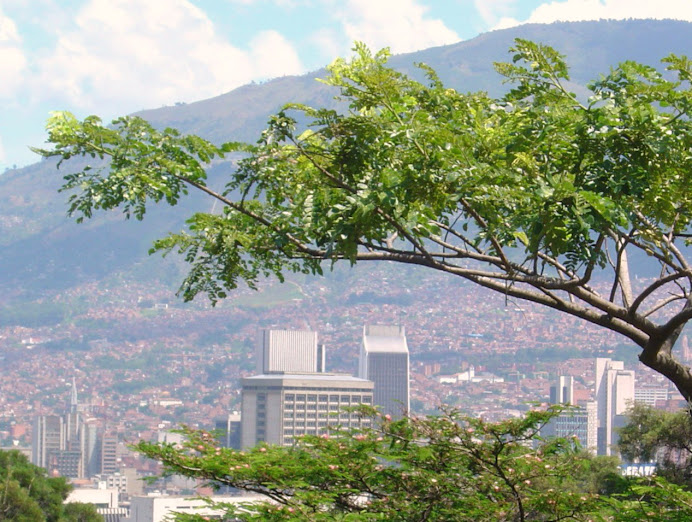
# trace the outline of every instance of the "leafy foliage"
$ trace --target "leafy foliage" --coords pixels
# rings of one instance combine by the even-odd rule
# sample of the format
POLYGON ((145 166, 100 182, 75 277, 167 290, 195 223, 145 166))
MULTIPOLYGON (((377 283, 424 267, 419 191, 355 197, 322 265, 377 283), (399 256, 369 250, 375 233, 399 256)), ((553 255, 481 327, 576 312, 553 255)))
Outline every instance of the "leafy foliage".
POLYGON ((647 405, 637 403, 628 411, 628 421, 625 426, 619 429, 619 437, 618 448, 623 457, 631 461, 648 462, 657 462, 659 467, 659 474, 671 481, 688 487, 692 485, 690 471, 692 460, 692 420, 688 411, 670 412, 656 409, 647 405))
POLYGON ((63 503, 71 488, 64 477, 47 477, 45 470, 30 463, 24 454, 14 451, 0 451, 0 520, 10 520, 18 522, 95 522, 101 519, 93 507, 80 504, 75 504, 68 508, 63 503))
POLYGON ((198 213, 188 219, 189 230, 157 241, 152 251, 181 253, 192 267, 180 290, 186 300, 204 292, 214 303, 243 281, 253 287, 260 278, 271 275, 283 280, 286 271, 321 275, 324 263, 387 260, 420 265, 466 279, 511 297, 531 300, 620 333, 642 347, 641 361, 671 379, 687 399, 692 400, 692 373, 672 356, 672 348, 686 322, 692 317, 692 270, 680 245, 691 236, 692 128, 692 61, 672 55, 664 59, 667 73, 633 62, 622 63, 588 86, 592 96, 582 101, 567 89, 569 70, 562 56, 550 47, 516 39, 512 63, 496 65, 500 74, 515 87, 498 100, 482 92, 462 93, 445 87, 431 68, 421 65, 427 83, 418 82, 387 66, 388 51, 374 53, 357 43, 353 59, 334 61, 324 82, 339 91, 343 111, 290 104, 271 119, 256 145, 229 143, 217 146, 195 136, 183 136, 171 129, 160 131, 138 118, 119 118, 106 128, 96 116, 80 122, 68 113, 56 113, 47 124, 52 150, 38 150, 43 156, 108 158, 109 168, 86 167, 65 176, 63 189, 71 191, 70 210, 80 221, 98 210, 121 208, 126 216, 144 217, 147 202, 176 204, 190 187, 209 195, 224 207, 222 214, 198 213), (239 161, 223 192, 214 191, 205 182, 204 166, 230 152, 239 161), (658 277, 633 285, 627 255, 637 250, 658 265, 658 277), (590 284, 595 271, 611 279, 606 291, 590 284))
MULTIPOLYGON (((164 463, 166 472, 201 479, 217 486, 229 486, 265 495, 268 502, 241 506, 222 504, 215 506, 242 520, 352 520, 432 521, 567 520, 639 520, 650 511, 657 513, 650 520, 672 520, 672 513, 679 517, 692 516, 690 494, 660 479, 650 482, 624 478, 619 475, 616 458, 594 457, 580 449, 575 441, 562 439, 544 440, 539 437, 540 427, 559 410, 529 412, 524 418, 494 423, 461 416, 454 411, 423 418, 407 417, 392 421, 365 407, 360 414, 374 415, 378 428, 351 432, 336 430, 321 436, 304 436, 292 447, 260 446, 243 451, 218 447, 214 437, 207 433, 185 429, 186 441, 180 446, 140 442, 135 449, 164 463)), ((180 520, 202 520, 196 516, 183 516, 180 520)))

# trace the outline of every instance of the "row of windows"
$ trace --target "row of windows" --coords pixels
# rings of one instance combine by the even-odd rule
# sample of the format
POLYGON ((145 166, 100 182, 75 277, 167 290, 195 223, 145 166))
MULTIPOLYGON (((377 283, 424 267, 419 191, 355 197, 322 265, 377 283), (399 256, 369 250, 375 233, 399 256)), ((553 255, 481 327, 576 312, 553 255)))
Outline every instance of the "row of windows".
POLYGON ((346 404, 335 404, 325 405, 327 404, 310 405, 306 406, 301 404, 286 403, 284 406, 284 411, 309 411, 313 412, 318 411, 339 411, 343 409, 349 405, 346 404))
MULTIPOLYGON (((334 426, 334 423, 330 422, 321 421, 317 422, 310 422, 303 426, 286 427, 283 431, 284 437, 289 436, 309 434, 315 434, 315 428, 322 428, 319 432, 325 432, 328 426, 334 426)), ((364 423, 360 425, 364 427, 368 424, 364 423)))
MULTIPOLYGON (((243 386, 243 390, 251 390, 255 391, 258 390, 267 391, 271 390, 300 391, 305 391, 307 387, 275 386, 243 386)), ((316 392, 343 392, 344 388, 322 387, 309 387, 308 390, 316 392)), ((356 393, 372 393, 373 388, 353 388, 348 390, 349 392, 356 393)))
POLYGON ((328 416, 326 412, 322 413, 318 413, 312 412, 306 414, 305 412, 300 412, 293 414, 289 412, 284 412, 284 419, 291 419, 296 418, 300 419, 305 418, 311 419, 320 418, 332 418, 336 419, 338 416, 342 419, 346 419, 351 418, 355 419, 362 418, 355 414, 350 414, 350 416, 348 412, 341 412, 341 415, 335 414, 331 414, 328 416))
POLYGON ((371 403, 371 396, 350 395, 304 394, 298 394, 288 393, 284 395, 284 400, 287 402, 297 401, 295 402, 316 402, 318 401, 322 403, 328 402, 352 402, 359 403, 363 402, 367 403, 371 403))

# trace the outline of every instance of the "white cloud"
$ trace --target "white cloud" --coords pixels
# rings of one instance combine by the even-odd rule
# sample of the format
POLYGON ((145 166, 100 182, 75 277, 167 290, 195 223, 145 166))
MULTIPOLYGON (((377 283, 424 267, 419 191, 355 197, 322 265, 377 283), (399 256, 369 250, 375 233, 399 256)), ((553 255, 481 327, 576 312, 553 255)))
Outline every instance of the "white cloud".
POLYGON ((557 21, 579 21, 584 20, 642 18, 663 19, 667 18, 692 21, 692 1, 688 0, 566 0, 562 1, 555 1, 543 4, 534 10, 527 20, 521 21, 509 18, 502 18, 493 29, 507 28, 522 23, 549 23, 557 21))
POLYGON ((257 78, 265 78, 300 72, 302 68, 295 52, 287 41, 275 32, 263 33, 251 43, 249 51, 234 47, 219 36, 207 15, 187 0, 90 0, 76 17, 74 28, 60 35, 54 52, 39 62, 41 91, 35 94, 43 98, 48 90, 53 98, 66 99, 79 108, 120 113, 182 101, 191 101, 220 94, 257 78))
POLYGON ((21 46, 21 40, 15 22, 0 11, 0 98, 9 98, 15 95, 20 86, 23 84, 27 61, 21 46))
POLYGON ((512 11, 512 7, 516 2, 516 0, 474 0, 474 6, 485 23, 492 26, 498 23, 498 21, 502 19, 502 13, 507 13, 512 11))
POLYGON ((276 76, 276 71, 281 70, 283 74, 297 74, 303 71, 303 67, 296 51, 286 39, 279 33, 275 31, 264 31, 256 36, 251 42, 251 54, 253 61, 256 65, 255 77, 260 78, 268 78, 276 76))
MULTIPOLYGON (((320 62, 320 66, 331 62, 341 55, 345 54, 345 50, 341 44, 342 37, 332 29, 328 28, 323 28, 314 32, 309 38, 310 43, 315 49, 319 50, 320 62)), ((350 42, 351 47, 353 42, 350 42)))
POLYGON ((431 19, 426 17, 427 8, 418 4, 416 0, 349 0, 345 9, 338 14, 343 20, 344 29, 350 42, 361 41, 374 49, 390 47, 393 53, 409 52, 459 41, 459 36, 439 19, 431 19))

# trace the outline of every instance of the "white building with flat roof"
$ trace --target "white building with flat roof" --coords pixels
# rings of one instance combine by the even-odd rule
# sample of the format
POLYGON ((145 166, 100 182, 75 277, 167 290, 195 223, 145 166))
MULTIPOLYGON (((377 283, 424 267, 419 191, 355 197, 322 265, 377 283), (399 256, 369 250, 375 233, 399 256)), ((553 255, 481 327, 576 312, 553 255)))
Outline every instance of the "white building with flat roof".
POLYGON ((374 383, 374 405, 378 406, 383 413, 395 417, 399 417, 409 412, 410 407, 409 396, 409 352, 404 327, 388 325, 365 325, 363 332, 363 338, 359 362, 359 377, 370 380, 374 383))
MULTIPOLYGON (((163 522, 172 520, 176 513, 186 514, 190 515, 194 514, 211 519, 219 519, 223 514, 223 510, 210 507, 204 499, 181 496, 147 496, 143 497, 132 497, 130 507, 130 513, 128 517, 121 517, 121 522, 163 522)), ((211 499, 216 502, 239 505, 246 504, 250 510, 253 503, 269 500, 261 495, 243 495, 241 496, 212 496, 211 499)))
POLYGON ((608 358, 597 358, 595 366, 595 396, 597 404, 598 440, 598 455, 612 455, 612 447, 617 441, 613 429, 622 426, 626 423, 626 411, 633 403, 635 399, 635 371, 625 370, 623 361, 614 361, 608 358))
POLYGON ((317 333, 309 330, 277 330, 267 329, 260 332, 256 353, 257 374, 267 374, 275 372, 319 373, 325 371, 325 350, 324 345, 319 345, 317 333))
POLYGON ((242 379, 241 446, 245 448, 254 446, 263 441, 271 444, 290 445, 294 443, 296 437, 302 435, 317 435, 327 432, 331 427, 356 428, 370 426, 370 419, 361 417, 357 413, 344 411, 345 407, 355 406, 362 404, 373 405, 373 382, 344 374, 312 373, 273 373, 254 376, 242 379))

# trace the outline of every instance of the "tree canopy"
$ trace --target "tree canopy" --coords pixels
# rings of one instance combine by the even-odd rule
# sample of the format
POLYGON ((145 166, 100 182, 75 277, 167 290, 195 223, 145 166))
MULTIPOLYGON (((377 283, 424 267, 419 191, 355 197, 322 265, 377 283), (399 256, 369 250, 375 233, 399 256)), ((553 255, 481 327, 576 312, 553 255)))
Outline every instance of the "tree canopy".
POLYGON ((588 85, 590 96, 585 100, 570 92, 568 68, 562 56, 550 47, 517 39, 510 63, 497 64, 498 73, 514 87, 497 100, 482 92, 463 93, 445 87, 430 68, 420 65, 425 81, 419 82, 387 66, 388 51, 372 52, 358 44, 352 59, 334 61, 324 82, 339 90, 340 109, 326 109, 290 104, 270 120, 257 144, 214 144, 195 136, 183 136, 173 129, 157 130, 138 117, 121 117, 107 127, 94 115, 80 122, 67 112, 55 113, 48 122, 50 148, 36 151, 63 160, 78 156, 108 159, 64 175, 64 190, 70 191, 69 210, 80 221, 97 211, 121 208, 127 217, 142 219, 150 202, 175 204, 190 190, 199 190, 221 203, 222 213, 197 213, 188 219, 189 230, 156 241, 153 251, 182 253, 191 266, 180 290, 186 300, 204 292, 215 302, 243 281, 253 287, 260 277, 273 275, 282 280, 287 272, 321 274, 325 264, 386 260, 422 266, 468 280, 508 296, 538 303, 622 334, 643 348, 639 360, 672 380, 687 400, 692 400, 692 373, 673 356, 673 346, 692 313, 692 272, 683 244, 690 237, 692 162, 692 61, 672 54, 663 60, 665 71, 626 61, 588 85), (205 164, 231 153, 239 160, 222 192, 206 185, 205 164), (656 264, 654 277, 635 279, 629 269, 629 256, 635 251, 656 264))
POLYGON ((658 474, 673 482, 690 487, 692 483, 692 420, 688 412, 682 411, 674 413, 656 409, 645 404, 637 403, 632 406, 628 412, 626 425, 619 429, 618 450, 622 457, 630 461, 647 462, 656 462, 658 466, 658 474))
MULTIPOLYGON (((262 445, 243 451, 219 447, 215 438, 207 432, 184 429, 186 441, 181 445, 140 442, 135 449, 164 463, 165 472, 199 479, 219 487, 228 486, 265 495, 267 502, 246 505, 216 504, 229 517, 240 520, 288 521, 470 521, 557 521, 562 520, 655 521, 692 519, 692 494, 662 479, 623 478, 618 471, 618 458, 593 456, 580 448, 576 439, 541 439, 539 430, 559 409, 528 412, 525 417, 495 423, 464 417, 452 409, 436 416, 402 418, 393 421, 369 408, 361 408, 360 414, 373 416, 375 428, 350 431, 337 428, 323 435, 300 437, 293 447, 262 445)), ((178 520, 201 521, 203 516, 185 515, 178 520)))
POLYGON ((92 505, 78 503, 65 505, 63 503, 72 487, 64 477, 47 477, 46 470, 30 463, 26 456, 19 451, 0 451, 0 520, 10 520, 16 522, 95 522, 103 519, 92 505))

